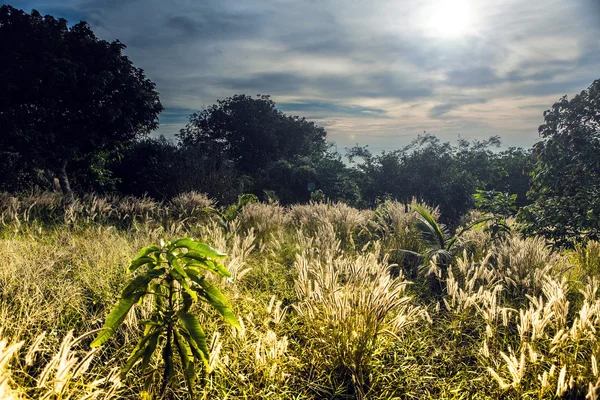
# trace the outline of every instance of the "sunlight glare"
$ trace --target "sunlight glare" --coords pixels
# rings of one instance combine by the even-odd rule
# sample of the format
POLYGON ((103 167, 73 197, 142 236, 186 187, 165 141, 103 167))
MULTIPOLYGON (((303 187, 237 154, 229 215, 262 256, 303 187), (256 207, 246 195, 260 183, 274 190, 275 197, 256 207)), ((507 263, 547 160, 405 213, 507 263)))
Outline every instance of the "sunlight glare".
POLYGON ((431 11, 429 23, 429 28, 438 36, 445 38, 457 38, 470 33, 473 27, 473 18, 471 6, 467 0, 439 0, 431 11))

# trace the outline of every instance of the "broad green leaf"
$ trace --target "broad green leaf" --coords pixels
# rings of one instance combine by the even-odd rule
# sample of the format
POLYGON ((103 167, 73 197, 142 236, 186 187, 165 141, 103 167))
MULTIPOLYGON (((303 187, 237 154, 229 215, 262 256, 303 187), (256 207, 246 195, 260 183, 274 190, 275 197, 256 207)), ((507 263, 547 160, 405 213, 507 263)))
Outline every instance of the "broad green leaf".
POLYGON ((174 250, 180 248, 185 248, 189 250, 193 250, 197 244, 198 242, 197 243, 194 239, 187 237, 185 238, 181 238, 176 240, 171 243, 171 250, 174 250))
POLYGON ((166 392, 167 385, 174 375, 174 367, 173 363, 174 355, 172 347, 172 342, 171 344, 168 340, 163 348, 162 355, 164 366, 164 375, 167 378, 163 382, 161 386, 160 393, 161 398, 163 398, 166 392))
POLYGON ((183 300, 183 310, 187 312, 188 311, 189 311, 192 305, 194 300, 197 300, 197 296, 195 292, 194 293, 195 296, 190 295, 187 291, 182 292, 183 300))
POLYGON ((154 294, 154 301, 155 307, 160 308, 163 304, 163 286, 162 282, 156 282, 156 281, 152 283, 150 287, 150 291, 154 294))
POLYGON ((195 252, 189 252, 182 255, 179 258, 185 261, 187 266, 197 266, 206 270, 217 273, 223 276, 227 277, 231 277, 230 273, 225 266, 217 261, 210 260, 203 256, 199 253, 195 252))
POLYGON ((104 326, 90 346, 93 348, 100 346, 106 342, 113 335, 115 331, 121 324, 131 308, 143 294, 138 292, 133 294, 130 296, 121 298, 119 301, 109 314, 106 319, 104 326))
POLYGON ((193 250, 210 258, 220 260, 218 259, 223 259, 227 257, 227 254, 221 252, 215 249, 214 249, 206 244, 198 242, 196 246, 193 250))
POLYGON ((187 273, 185 271, 177 260, 176 258, 173 258, 168 261, 172 264, 171 265, 176 272, 183 277, 183 278, 188 279, 187 273))
POLYGON ((158 252, 162 249, 161 248, 155 245, 153 245, 141 249, 137 255, 136 256, 134 260, 142 258, 147 256, 152 253, 157 252, 158 252))
POLYGON ((180 331, 180 334, 184 337, 188 344, 194 356, 195 360, 200 360, 204 363, 205 367, 208 367, 208 360, 200 349, 195 341, 183 327, 180 331))
POLYGON ((186 293, 195 301, 197 300, 197 296, 195 292, 190 288, 188 281, 187 274, 185 276, 181 275, 177 269, 173 269, 175 270, 172 270, 172 274, 179 283, 186 293))
POLYGON ((141 367, 142 373, 144 373, 148 367, 152 357, 157 347, 158 341, 160 337, 160 331, 159 334, 155 336, 152 336, 148 342, 148 344, 146 347, 143 355, 141 367))
POLYGON ((131 281, 129 283, 125 288, 122 293, 122 297, 124 298, 129 296, 140 289, 141 292, 145 291, 148 284, 155 276, 149 273, 145 273, 138 276, 131 281))
POLYGON ((209 356, 209 352, 206 339, 206 336, 196 316, 188 312, 181 311, 177 314, 182 325, 188 333, 194 344, 200 351, 203 359, 207 363, 209 356))
POLYGON ((131 273, 138 269, 139 267, 149 263, 152 264, 150 268, 154 267, 156 265, 156 261, 154 258, 150 257, 140 257, 142 258, 137 258, 132 261, 127 270, 127 273, 131 273))
POLYGON ((412 207, 415 209, 421 218, 422 223, 420 227, 422 233, 431 238, 434 242, 436 246, 442 249, 445 248, 446 236, 443 231, 442 227, 438 224, 434 217, 423 207, 415 203, 412 207))
POLYGON ((200 295, 206 299, 208 303, 216 309, 230 325, 240 329, 239 322, 231 310, 231 308, 226 298, 219 289, 203 277, 194 277, 191 279, 203 289, 199 291, 200 295))
POLYGON ((204 258, 221 259, 225 258, 227 255, 219 251, 212 248, 206 244, 197 241, 190 238, 181 238, 172 243, 173 249, 182 248, 186 248, 191 252, 195 252, 204 258))

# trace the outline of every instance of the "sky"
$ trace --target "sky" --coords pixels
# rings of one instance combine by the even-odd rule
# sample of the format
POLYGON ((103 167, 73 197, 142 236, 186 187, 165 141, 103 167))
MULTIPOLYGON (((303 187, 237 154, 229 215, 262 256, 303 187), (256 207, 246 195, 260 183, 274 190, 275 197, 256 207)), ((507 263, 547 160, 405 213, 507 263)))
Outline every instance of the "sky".
POLYGON ((99 38, 110 40, 118 39, 127 46, 126 54, 157 86, 165 111, 161 115, 159 133, 171 138, 185 125, 190 114, 235 94, 269 94, 284 113, 303 116, 324 127, 340 152, 356 144, 369 146, 373 152, 397 149, 424 132, 434 134, 445 141, 455 141, 459 138, 482 140, 494 135, 500 136, 504 146, 530 147, 538 138, 537 129, 543 121, 543 112, 562 96, 579 93, 600 77, 600 0, 208 0, 19 0, 8 3, 28 12, 32 9, 66 19, 71 23, 86 20, 99 38))

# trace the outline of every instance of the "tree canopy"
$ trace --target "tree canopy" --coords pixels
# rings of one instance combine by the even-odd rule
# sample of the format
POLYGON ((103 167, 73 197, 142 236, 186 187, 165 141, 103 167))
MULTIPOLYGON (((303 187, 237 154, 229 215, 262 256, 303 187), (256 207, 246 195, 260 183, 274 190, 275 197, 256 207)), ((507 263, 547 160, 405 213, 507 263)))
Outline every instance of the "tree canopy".
POLYGON ((325 130, 304 118, 286 115, 276 108, 276 104, 267 96, 259 96, 255 98, 242 94, 227 98, 191 116, 188 125, 177 135, 184 146, 199 146, 224 162, 231 162, 235 168, 244 173, 253 173, 266 167, 271 163, 282 160, 292 160, 324 152, 327 147, 325 130))
POLYGON ((569 100, 565 95, 543 114, 545 122, 539 128, 539 133, 542 139, 534 145, 536 161, 531 174, 531 188, 529 195, 533 203, 521 211, 521 219, 527 223, 525 233, 540 235, 553 242, 555 246, 570 246, 579 241, 590 239, 600 240, 600 80, 596 80, 588 88, 569 100))
POLYGON ((418 137, 410 144, 398 150, 374 155, 365 147, 354 147, 348 151, 349 159, 354 162, 359 173, 357 179, 365 205, 373 204, 379 199, 390 197, 409 203, 413 196, 432 205, 440 207, 442 218, 449 224, 456 224, 460 217, 474 206, 473 194, 479 189, 505 191, 525 197, 528 178, 524 171, 525 166, 529 159, 526 152, 511 149, 501 152, 493 152, 491 149, 500 145, 499 137, 495 137, 482 141, 470 141, 462 139, 455 145, 441 141, 434 135, 429 134, 418 137))
POLYGON ((85 21, 69 27, 65 19, 56 19, 49 15, 43 16, 35 10, 29 14, 4 4, 0 9, 0 50, 3 60, 0 66, 0 141, 3 151, 21 155, 36 167, 51 170, 59 180, 64 194, 71 197, 71 190, 66 171, 68 163, 90 157, 101 152, 112 151, 140 136, 147 134, 158 127, 157 115, 163 110, 153 83, 122 53, 126 46, 118 41, 108 42, 97 38, 85 21))

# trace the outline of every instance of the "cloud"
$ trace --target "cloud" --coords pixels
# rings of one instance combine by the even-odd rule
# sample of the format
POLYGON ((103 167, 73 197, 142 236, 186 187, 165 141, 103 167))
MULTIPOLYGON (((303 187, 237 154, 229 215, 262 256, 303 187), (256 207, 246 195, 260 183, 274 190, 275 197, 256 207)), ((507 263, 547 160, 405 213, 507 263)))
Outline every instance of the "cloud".
POLYGON ((317 120, 334 116, 337 117, 341 116, 368 117, 386 118, 386 110, 372 107, 367 107, 356 105, 344 105, 321 101, 313 101, 307 100, 298 102, 284 103, 278 103, 278 108, 284 112, 291 114, 299 114, 313 116, 308 118, 317 120))
POLYGON ((379 0, 375 2, 352 0, 202 0, 63 0, 18 0, 12 5, 29 10, 33 8, 72 20, 86 19, 99 37, 109 40, 119 39, 128 46, 126 53, 156 84, 165 108, 159 132, 170 136, 186 124, 189 113, 237 93, 270 94, 283 111, 313 118, 328 129, 330 138, 341 143, 374 143, 383 148, 399 147, 424 130, 448 139, 462 137, 484 138, 497 134, 502 136, 506 145, 531 145, 536 139, 542 112, 562 95, 578 93, 598 77, 600 58, 600 3, 596 0, 565 1, 561 0, 469 0, 474 17, 469 31, 463 37, 440 37, 430 24, 430 16, 444 0, 379 0))

